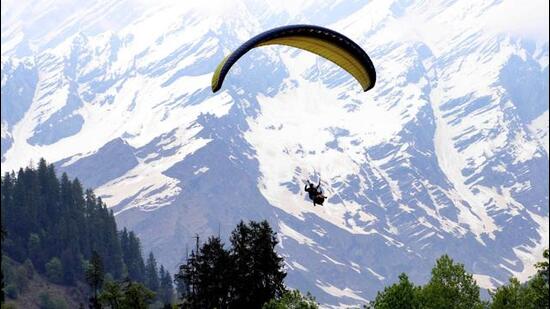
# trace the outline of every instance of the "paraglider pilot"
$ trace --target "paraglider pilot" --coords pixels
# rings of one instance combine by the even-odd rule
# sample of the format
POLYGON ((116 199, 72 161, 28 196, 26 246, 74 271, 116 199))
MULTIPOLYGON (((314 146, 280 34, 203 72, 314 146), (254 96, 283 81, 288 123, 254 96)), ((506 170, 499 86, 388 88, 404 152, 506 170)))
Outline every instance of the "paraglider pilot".
POLYGON ((307 193, 308 191, 309 197, 312 201, 315 207, 317 203, 318 204, 322 206, 326 197, 326 196, 323 195, 322 190, 320 190, 321 181, 319 178, 319 182, 317 186, 316 186, 308 180, 304 188, 304 189, 307 193))

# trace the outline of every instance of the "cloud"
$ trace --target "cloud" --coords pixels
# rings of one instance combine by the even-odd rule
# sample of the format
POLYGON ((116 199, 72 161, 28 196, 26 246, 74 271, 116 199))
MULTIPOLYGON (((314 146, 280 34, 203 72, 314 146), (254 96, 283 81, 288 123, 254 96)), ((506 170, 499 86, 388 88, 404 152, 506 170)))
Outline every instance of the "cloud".
POLYGON ((499 33, 505 33, 541 42, 548 42, 549 30, 549 0, 531 0, 523 1, 509 0, 503 2, 489 11, 485 20, 486 26, 488 31, 493 31, 499 33))

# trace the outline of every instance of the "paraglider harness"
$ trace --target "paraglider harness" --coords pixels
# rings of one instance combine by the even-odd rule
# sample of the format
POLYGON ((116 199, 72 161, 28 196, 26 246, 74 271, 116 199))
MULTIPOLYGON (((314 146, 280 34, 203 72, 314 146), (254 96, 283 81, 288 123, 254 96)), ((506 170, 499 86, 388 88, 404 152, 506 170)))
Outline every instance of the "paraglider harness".
POLYGON ((314 206, 316 206, 316 204, 323 205, 324 201, 327 197, 323 195, 321 188, 320 190, 321 181, 319 178, 319 182, 317 186, 316 186, 308 180, 307 181, 304 190, 309 193, 309 197, 312 201, 314 206))

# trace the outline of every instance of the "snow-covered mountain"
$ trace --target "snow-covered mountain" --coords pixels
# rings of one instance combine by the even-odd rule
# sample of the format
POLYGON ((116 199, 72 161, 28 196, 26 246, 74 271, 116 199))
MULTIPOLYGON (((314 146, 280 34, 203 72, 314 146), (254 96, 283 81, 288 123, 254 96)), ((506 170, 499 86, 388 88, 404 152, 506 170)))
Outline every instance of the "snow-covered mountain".
POLYGON ((534 271, 532 266, 549 242, 548 3, 542 0, 523 3, 512 1, 363 1, 359 0, 257 1, 247 0, 195 2, 173 1, 101 1, 94 3, 67 1, 2 2, 1 138, 3 172, 24 166, 43 157, 96 191, 115 212, 118 222, 138 233, 146 250, 153 250, 161 262, 175 270, 196 232, 204 239, 215 233, 227 234, 239 220, 267 219, 278 232, 289 275, 286 284, 314 294, 320 302, 333 306, 364 303, 384 286, 395 282, 400 272, 407 272, 414 281, 424 284, 436 258, 445 252, 466 265, 482 287, 491 288, 505 282, 511 274, 525 281, 534 271), (210 92, 210 76, 221 59, 251 36, 278 25, 308 23, 333 28, 358 42, 372 58, 378 74, 377 86, 367 93, 342 69, 309 53, 286 47, 266 47, 250 51, 230 72, 221 91, 215 95, 210 92), (313 207, 302 192, 303 180, 321 176, 329 199, 324 207, 313 207))

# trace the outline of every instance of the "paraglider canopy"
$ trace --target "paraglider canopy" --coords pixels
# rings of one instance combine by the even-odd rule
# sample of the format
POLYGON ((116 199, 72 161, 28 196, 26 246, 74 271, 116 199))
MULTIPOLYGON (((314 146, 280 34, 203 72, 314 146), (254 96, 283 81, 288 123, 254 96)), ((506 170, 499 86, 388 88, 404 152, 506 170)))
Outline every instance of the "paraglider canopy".
POLYGON ((286 45, 309 51, 329 60, 348 72, 360 83, 365 92, 374 87, 376 80, 376 73, 372 62, 366 53, 361 47, 351 40, 338 32, 318 26, 308 25, 290 25, 272 29, 257 35, 244 43, 222 61, 218 66, 212 78, 212 91, 217 92, 221 87, 226 76, 235 62, 250 50, 256 47, 271 45, 286 45))

